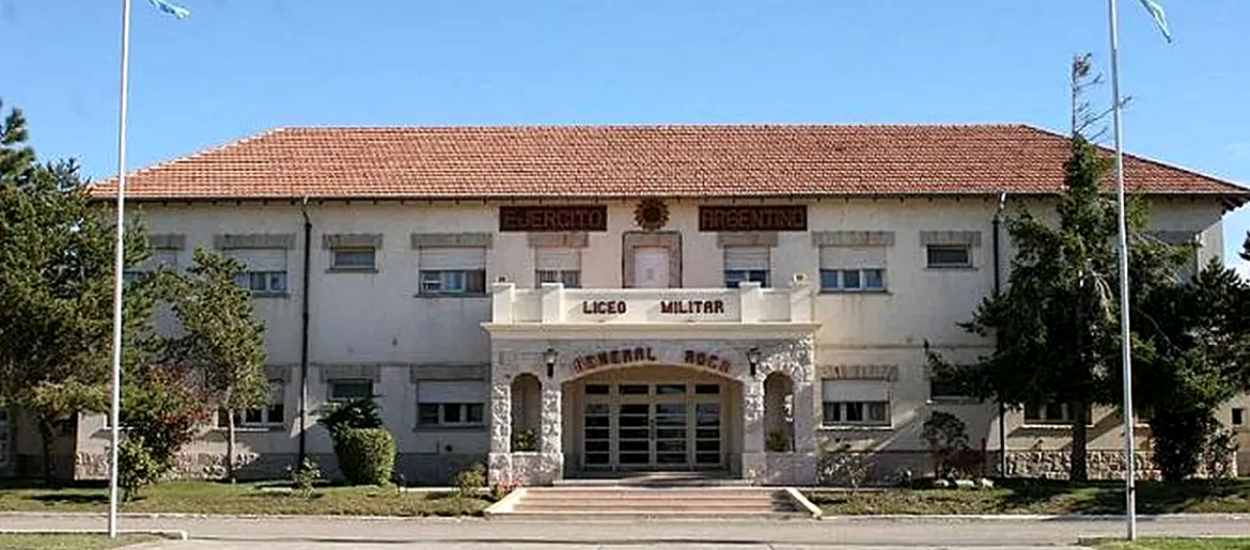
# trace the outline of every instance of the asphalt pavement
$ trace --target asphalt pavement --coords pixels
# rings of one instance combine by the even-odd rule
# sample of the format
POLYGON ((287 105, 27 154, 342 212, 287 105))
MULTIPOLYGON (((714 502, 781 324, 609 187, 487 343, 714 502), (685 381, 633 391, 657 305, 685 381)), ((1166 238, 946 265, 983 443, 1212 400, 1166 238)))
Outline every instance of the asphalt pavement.
MULTIPOLYGON (((888 519, 861 517, 827 518, 823 520, 687 520, 583 521, 575 519, 547 520, 306 517, 125 517, 120 521, 121 530, 185 530, 190 540, 168 540, 143 546, 149 549, 171 550, 306 549, 418 550, 541 549, 576 550, 690 549, 775 550, 943 549, 1012 550, 1071 547, 1084 537, 1124 537, 1125 525, 1122 519, 972 519, 926 518, 888 519)), ((1216 516, 1174 516, 1138 519, 1140 536, 1250 536, 1250 517, 1216 516)), ((105 529, 107 520, 100 515, 0 514, 0 530, 105 529)))

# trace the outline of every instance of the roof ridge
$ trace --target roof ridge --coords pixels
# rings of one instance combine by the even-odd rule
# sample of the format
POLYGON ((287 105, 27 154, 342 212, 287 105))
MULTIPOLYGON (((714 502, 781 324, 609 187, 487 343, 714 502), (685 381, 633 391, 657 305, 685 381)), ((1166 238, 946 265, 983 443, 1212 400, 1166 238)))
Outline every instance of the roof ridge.
POLYGON ((312 130, 323 131, 331 130, 376 131, 413 130, 504 130, 508 129, 529 130, 604 130, 627 129, 800 129, 808 128, 815 129, 842 128, 855 129, 878 128, 924 129, 961 128, 1005 128, 1032 127, 1023 123, 1001 122, 979 123, 624 123, 590 124, 572 123, 528 124, 428 125, 415 124, 411 125, 305 125, 281 128, 290 131, 312 130))

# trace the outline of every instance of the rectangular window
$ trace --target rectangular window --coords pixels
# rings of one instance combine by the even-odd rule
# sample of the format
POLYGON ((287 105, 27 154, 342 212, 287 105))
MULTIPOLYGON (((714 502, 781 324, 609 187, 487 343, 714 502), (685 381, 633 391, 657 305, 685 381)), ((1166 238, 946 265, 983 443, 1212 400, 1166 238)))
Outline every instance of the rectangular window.
POLYGON ((1242 426, 1244 423, 1244 408, 1233 408, 1231 412, 1231 424, 1235 426, 1242 426))
POLYGON ((331 249, 331 269, 345 271, 351 270, 358 271, 372 271, 376 269, 376 249, 367 247, 357 248, 337 248, 331 249))
MULTIPOLYGON (((239 427, 261 427, 282 426, 285 421, 284 392, 284 383, 280 380, 270 381, 265 406, 238 412, 234 423, 239 427)), ((218 418, 218 426, 223 428, 227 426, 225 417, 226 411, 219 411, 218 418)))
POLYGON ((434 248, 421 248, 419 256, 419 294, 434 296, 480 296, 486 294, 486 249, 482 247, 452 248, 438 247, 434 248))
POLYGON ((328 381, 329 391, 329 401, 333 402, 344 403, 364 399, 369 399, 373 397, 373 384, 371 380, 357 379, 337 379, 328 381))
POLYGON ((820 253, 820 274, 821 290, 825 292, 880 292, 886 290, 886 246, 876 246, 853 247, 848 246, 822 246, 820 253))
MULTIPOLYGON (((1068 425, 1073 421, 1074 416, 1070 406, 1064 403, 1051 402, 1044 404, 1026 404, 1024 408, 1025 423, 1035 425, 1068 425)), ((1087 406, 1085 412, 1085 417, 1087 424, 1092 420, 1091 409, 1087 406)))
POLYGON ((935 373, 929 378, 930 386, 930 400, 936 402, 965 402, 974 400, 971 396, 967 395, 956 381, 935 373))
POLYGON ((862 380, 828 379, 822 381, 822 396, 823 424, 827 426, 890 426, 890 417, 889 382, 882 380, 862 380))
POLYGON ((551 248, 535 248, 535 286, 540 288, 543 283, 560 283, 566 288, 581 288, 581 252, 577 249, 551 248))
POLYGON ((971 247, 968 245, 935 245, 931 244, 926 246, 926 252, 927 266, 930 268, 965 268, 972 267, 972 260, 971 247))
POLYGON ((454 380, 452 381, 419 381, 417 391, 418 424, 425 426, 472 427, 484 425, 484 413, 487 396, 486 383, 478 380, 454 380))
POLYGON ((289 290, 287 276, 287 250, 274 248, 276 249, 244 249, 228 250, 228 255, 243 264, 245 271, 236 276, 236 283, 252 292, 262 294, 280 294, 285 293, 289 290))
POLYGON ((123 272, 123 281, 127 283, 133 282, 147 275, 162 269, 172 270, 177 269, 179 254, 180 251, 175 249, 154 249, 147 259, 136 266, 132 266, 123 272))
POLYGON ((730 288, 736 288, 743 282, 757 282, 764 287, 770 287, 770 249, 766 247, 740 247, 730 246, 724 248, 724 269, 725 287, 730 288))

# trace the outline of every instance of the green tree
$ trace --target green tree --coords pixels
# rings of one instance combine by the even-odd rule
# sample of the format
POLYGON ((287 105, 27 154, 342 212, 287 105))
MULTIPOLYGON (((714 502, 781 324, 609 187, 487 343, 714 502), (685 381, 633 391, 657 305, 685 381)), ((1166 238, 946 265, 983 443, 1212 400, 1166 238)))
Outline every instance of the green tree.
POLYGON ((121 423, 126 429, 119 451, 119 485, 124 489, 124 500, 132 500, 141 488, 158 481, 174 468, 176 458, 181 449, 194 438, 200 427, 211 418, 211 410, 206 406, 207 395, 197 374, 181 365, 144 361, 130 366, 127 370, 123 387, 123 405, 121 413, 121 423))
POLYGON ((265 355, 263 338, 264 324, 256 318, 251 294, 235 283, 236 276, 243 272, 243 265, 231 258, 197 248, 194 257, 194 264, 180 280, 172 303, 184 335, 170 342, 171 360, 202 374, 206 390, 213 405, 225 412, 227 432, 226 477, 234 482, 236 473, 235 457, 236 419, 246 409, 263 405, 267 395, 268 381, 264 371, 265 355))
MULTIPOLYGON (((1083 134, 1096 118, 1087 114, 1088 105, 1076 99, 1090 78, 1088 56, 1077 58, 1073 65, 1074 123, 1069 159, 1065 164, 1064 190, 1055 209, 1058 224, 1050 224, 1021 207, 1005 219, 1005 229, 1017 249, 1003 293, 984 299, 969 322, 959 324, 967 331, 996 341, 994 352, 968 365, 951 365, 935 353, 928 353, 937 375, 959 381, 970 394, 1015 408, 1058 402, 1067 405, 1071 418, 1072 440, 1069 477, 1074 480, 1087 480, 1087 412, 1092 405, 1114 403, 1119 372, 1120 351, 1117 294, 1118 283, 1117 240, 1117 203, 1101 191, 1111 164, 1083 134)), ((1180 257, 1175 251, 1142 234, 1147 215, 1143 204, 1131 200, 1128 223, 1133 238, 1130 277, 1134 284, 1152 286, 1172 282, 1180 257)))
MULTIPOLYGON (((90 199, 72 161, 36 165, 32 151, 23 144, 27 136, 24 120, 16 110, 6 117, 0 149, 0 258, 0 402, 0 406, 14 406, 32 415, 42 440, 44 476, 51 483, 56 472, 52 450, 61 428, 78 414, 105 410, 111 353, 114 264, 114 226, 108 219, 108 208, 90 199)), ((150 317, 150 302, 141 291, 129 294, 124 304, 127 340, 139 337, 150 317)), ((138 263, 147 255, 146 235, 138 224, 126 232, 128 264, 138 263)))
POLYGON ((1155 462, 1166 480, 1181 480, 1197 474, 1204 454, 1224 452, 1210 447, 1218 436, 1221 425, 1216 416, 1218 407, 1239 393, 1250 390, 1250 288, 1232 269, 1223 266, 1214 258, 1189 284, 1161 286, 1151 291, 1135 326, 1145 345, 1135 371, 1134 390, 1143 406, 1149 409, 1155 462))

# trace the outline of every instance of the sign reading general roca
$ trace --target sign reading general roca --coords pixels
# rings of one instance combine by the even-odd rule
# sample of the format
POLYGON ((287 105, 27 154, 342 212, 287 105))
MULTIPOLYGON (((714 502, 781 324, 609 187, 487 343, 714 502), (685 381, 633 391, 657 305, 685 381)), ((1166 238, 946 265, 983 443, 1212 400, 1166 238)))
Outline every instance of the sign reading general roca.
POLYGON ((602 205, 585 205, 583 206, 499 206, 499 227, 502 232, 607 231, 607 208, 602 205))
POLYGON ((699 230, 706 232, 761 231, 807 231, 807 209, 805 205, 760 205, 756 206, 699 206, 699 230))
POLYGON ((729 375, 733 364, 727 359, 705 351, 688 349, 678 350, 661 349, 658 357, 655 349, 648 347, 634 347, 596 351, 575 357, 572 363, 573 371, 578 374, 585 372, 615 365, 648 364, 685 364, 729 375))

